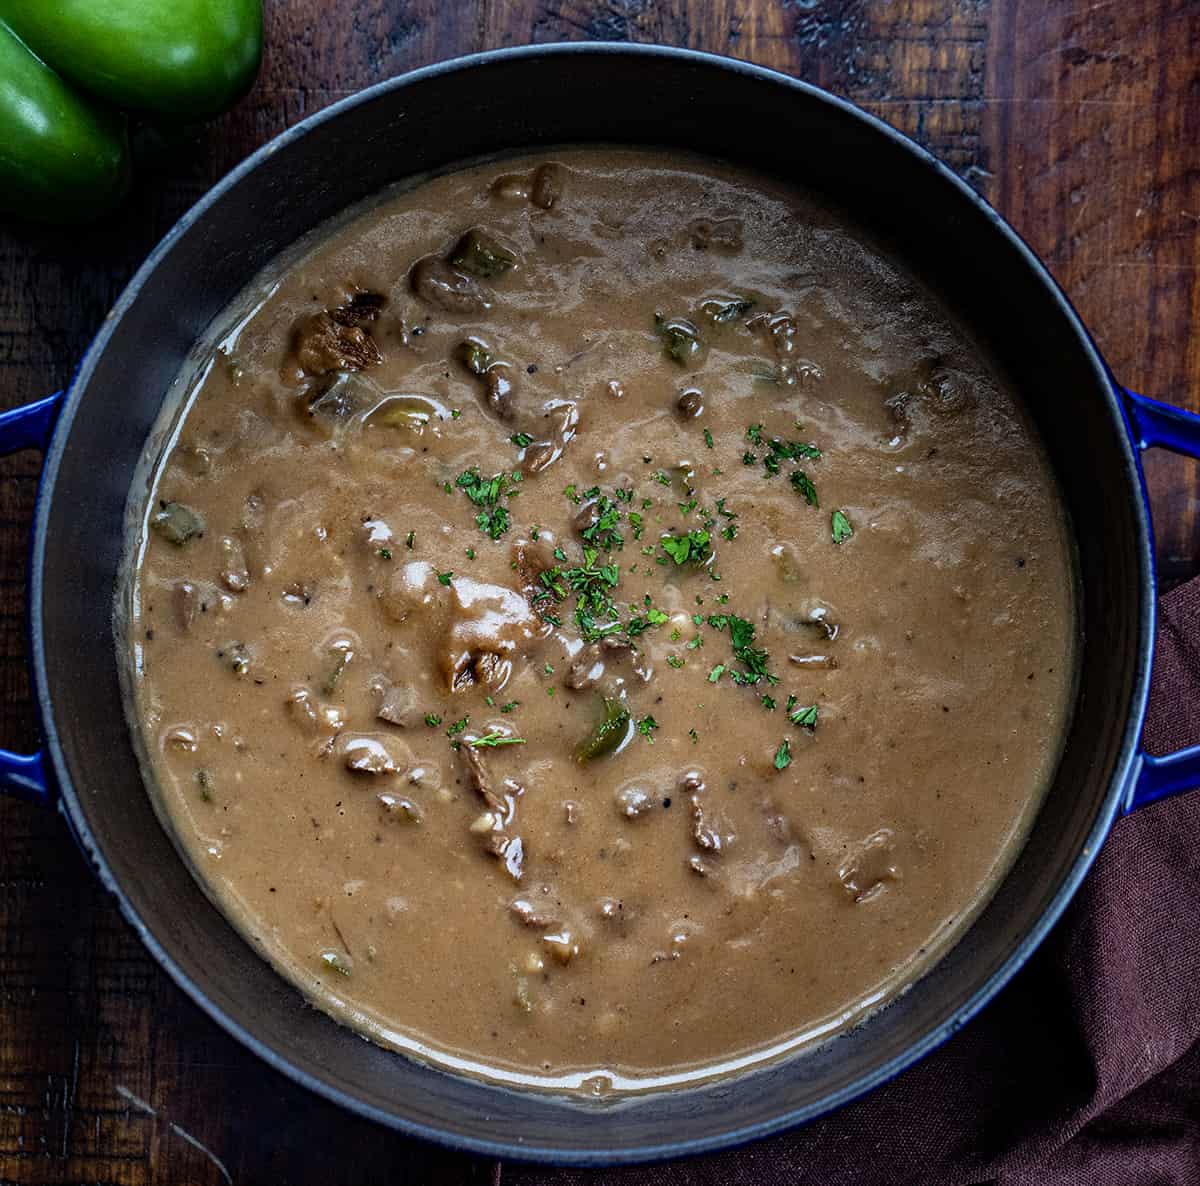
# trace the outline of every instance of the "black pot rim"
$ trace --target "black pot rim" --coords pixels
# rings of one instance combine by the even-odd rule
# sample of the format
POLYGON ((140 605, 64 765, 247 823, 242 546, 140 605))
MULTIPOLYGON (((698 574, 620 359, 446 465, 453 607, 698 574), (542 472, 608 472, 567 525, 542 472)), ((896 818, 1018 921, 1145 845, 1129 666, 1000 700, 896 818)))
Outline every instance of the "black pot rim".
POLYGON ((642 1163, 729 1149, 806 1123, 870 1092, 911 1066, 956 1033, 1009 982, 1054 926, 1078 888, 1122 807, 1137 770, 1137 748, 1148 692, 1155 611, 1152 539, 1141 470, 1134 452, 1119 388, 1078 314, 1036 254, 982 197, 925 149, 895 129, 846 100, 780 72, 718 55, 669 47, 608 42, 578 42, 514 47, 462 56, 396 76, 333 103, 268 141, 217 182, 167 233, 133 276, 95 337, 71 383, 44 466, 34 518, 28 611, 35 697, 59 807, 85 857, 146 948, 179 988, 227 1033, 277 1071, 325 1099, 394 1130, 450 1148, 498 1158, 564 1165, 599 1166, 642 1163), (366 102, 430 78, 476 69, 499 61, 534 60, 552 56, 633 57, 651 60, 673 59, 748 76, 819 101, 862 122, 910 153, 984 215, 994 233, 1004 237, 1047 291, 1073 332, 1106 397, 1114 433, 1120 438, 1128 489, 1142 493, 1133 506, 1142 601, 1136 666, 1126 722, 1111 782, 1087 837, 1048 907, 1028 930, 1005 962, 951 1017, 883 1066, 816 1104, 743 1128, 718 1132, 705 1139, 599 1151, 525 1145, 514 1139, 480 1139, 447 1132, 363 1101, 299 1067, 220 1010, 176 962, 133 907, 92 834, 65 761, 49 693, 42 605, 46 593, 43 572, 51 495, 79 401, 78 392, 86 386, 118 323, 178 239, 261 163, 317 127, 366 102))

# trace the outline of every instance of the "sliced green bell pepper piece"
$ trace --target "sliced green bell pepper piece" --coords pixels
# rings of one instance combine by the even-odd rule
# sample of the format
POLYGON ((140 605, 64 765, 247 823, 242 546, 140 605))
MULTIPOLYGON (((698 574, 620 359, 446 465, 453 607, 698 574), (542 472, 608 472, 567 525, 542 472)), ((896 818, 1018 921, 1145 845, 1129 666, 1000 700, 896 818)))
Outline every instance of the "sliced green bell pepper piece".
POLYGON ((41 221, 56 222, 81 221, 101 215, 116 205, 128 190, 130 174, 129 149, 125 117, 104 110, 75 92, 0 20, 0 209, 41 221))
POLYGON ((205 119, 229 107, 250 88, 259 67, 262 42, 262 0, 0 0, 0 15, 32 49, 65 78, 118 107, 182 120, 205 119))

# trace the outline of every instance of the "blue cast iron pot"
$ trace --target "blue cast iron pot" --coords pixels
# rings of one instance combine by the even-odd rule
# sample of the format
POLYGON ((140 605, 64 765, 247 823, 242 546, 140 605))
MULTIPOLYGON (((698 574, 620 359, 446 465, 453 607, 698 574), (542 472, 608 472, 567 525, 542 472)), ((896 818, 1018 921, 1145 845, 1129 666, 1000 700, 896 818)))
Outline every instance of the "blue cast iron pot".
POLYGON ((32 666, 45 748, 30 757, 0 752, 3 788, 56 806, 131 925, 174 981, 224 1028, 279 1070, 334 1101, 405 1132, 487 1154, 590 1164, 628 1162, 710 1150, 765 1135, 828 1111, 895 1075, 966 1023, 1014 974, 1062 914, 1118 814, 1200 782, 1200 748, 1152 759, 1138 748, 1154 637, 1154 564, 1139 453, 1154 445, 1200 456, 1200 418, 1121 389, 1053 278, 1008 225, 960 180, 904 136, 829 94, 764 69, 686 51, 596 44, 529 48, 481 55, 417 71, 342 101, 287 131, 234 170, 183 218, 144 263, 98 334, 68 391, 0 417, 0 451, 40 447, 46 454, 32 540, 29 607, 32 666), (375 1047, 311 1008, 246 944, 200 891, 150 807, 122 712, 111 620, 127 497, 152 424, 183 360, 207 326, 274 255, 327 218, 407 175, 502 151, 591 142, 662 144, 735 160, 817 191, 885 239, 948 302, 1021 391, 1052 458, 1078 543, 1082 647, 1079 697, 1056 778, 1023 851, 991 902, 958 945, 908 993, 860 1027, 807 1053, 718 1084, 609 1104, 523 1093, 454 1076, 375 1047))

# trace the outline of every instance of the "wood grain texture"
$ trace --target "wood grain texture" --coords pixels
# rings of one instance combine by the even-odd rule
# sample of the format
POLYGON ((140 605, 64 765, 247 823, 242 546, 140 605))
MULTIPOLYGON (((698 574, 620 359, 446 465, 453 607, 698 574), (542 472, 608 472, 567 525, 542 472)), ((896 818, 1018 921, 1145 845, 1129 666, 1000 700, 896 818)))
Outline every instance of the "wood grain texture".
MULTIPOLYGON (((1120 378, 1135 388, 1200 410, 1200 58, 1200 7, 1192 0, 897 0, 524 0, 445 3, 441 0, 268 0, 265 66, 255 90, 236 109, 198 134, 168 143, 141 137, 139 185, 123 213, 84 234, 0 225, 0 406, 15 406, 62 385, 121 288, 153 244, 205 189, 256 146, 337 97, 415 66, 483 48, 575 38, 668 43, 725 53, 783 70, 843 94, 922 141, 1000 208, 1043 257, 1078 306, 1120 378)), ((501 1167, 411 1143, 324 1105, 262 1066, 192 1006, 157 969, 85 869, 57 816, 0 801, 0 1183, 156 1183, 487 1184, 502 1178, 501 1167)), ((0 738, 16 747, 36 744, 25 666, 23 572, 38 460, 23 456, 0 463, 0 738)), ((1200 478, 1191 462, 1154 457, 1150 469, 1163 574, 1172 579, 1195 573, 1200 555, 1200 478)))

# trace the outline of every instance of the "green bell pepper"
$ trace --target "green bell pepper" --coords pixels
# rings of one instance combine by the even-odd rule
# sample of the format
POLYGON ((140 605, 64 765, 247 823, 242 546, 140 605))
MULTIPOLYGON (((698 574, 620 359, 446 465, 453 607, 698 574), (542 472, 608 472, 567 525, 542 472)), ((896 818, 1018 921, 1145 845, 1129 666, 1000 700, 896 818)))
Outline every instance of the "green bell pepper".
POLYGON ((129 146, 125 117, 105 110, 79 96, 0 20, 0 209, 51 222, 79 221, 102 214, 117 204, 127 191, 130 178, 129 146))
POLYGON ((208 118, 230 106, 250 88, 258 69, 262 43, 262 0, 0 0, 0 15, 27 44, 65 78, 118 107, 184 121, 208 118))

